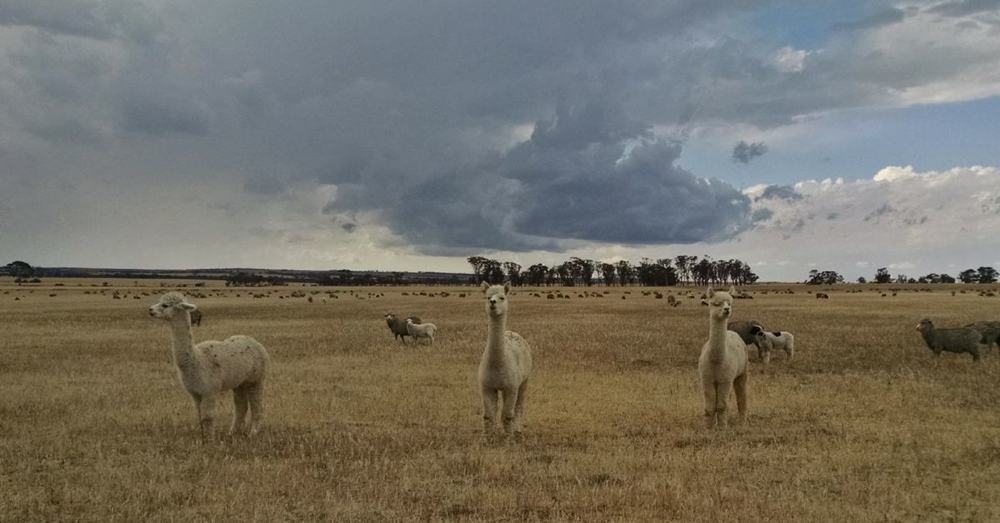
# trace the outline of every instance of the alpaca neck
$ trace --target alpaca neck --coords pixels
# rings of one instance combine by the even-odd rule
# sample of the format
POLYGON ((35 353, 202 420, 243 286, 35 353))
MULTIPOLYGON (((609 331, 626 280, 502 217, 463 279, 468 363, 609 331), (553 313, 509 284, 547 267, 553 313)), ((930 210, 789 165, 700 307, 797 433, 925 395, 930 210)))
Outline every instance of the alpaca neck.
POLYGON ((720 319, 710 315, 709 341, 708 339, 710 358, 713 361, 721 361, 725 355, 727 332, 727 318, 720 319))
POLYGON ((498 366, 503 364, 505 360, 505 337, 506 315, 498 317, 490 317, 488 330, 487 355, 487 359, 491 366, 498 366))
POLYGON ((182 372, 188 372, 193 371, 196 367, 197 354, 193 345, 193 338, 189 316, 186 313, 183 318, 175 318, 170 324, 172 333, 173 351, 174 359, 175 363, 182 372))

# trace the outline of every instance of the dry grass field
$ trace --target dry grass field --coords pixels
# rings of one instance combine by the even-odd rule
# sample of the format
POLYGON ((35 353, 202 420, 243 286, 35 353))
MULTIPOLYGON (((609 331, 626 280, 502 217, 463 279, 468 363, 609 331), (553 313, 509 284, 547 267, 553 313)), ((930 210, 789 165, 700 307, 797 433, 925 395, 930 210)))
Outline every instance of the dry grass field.
MULTIPOLYGON (((562 289, 569 299, 545 299, 524 288, 512 296, 510 326, 532 343, 536 368, 526 405, 527 435, 521 444, 480 444, 481 412, 475 376, 487 329, 482 295, 470 288, 265 288, 183 287, 204 312, 203 326, 194 329, 196 342, 241 333, 257 337, 272 353, 265 431, 256 439, 222 437, 214 445, 200 443, 193 405, 177 381, 167 325, 148 318, 146 308, 179 282, 140 281, 46 280, 41 286, 17 287, 4 278, 0 292, 0 521, 399 521, 403 520, 616 521, 669 520, 884 521, 1000 519, 1000 355, 992 351, 977 365, 966 355, 932 356, 913 327, 925 315, 943 327, 980 319, 1000 319, 1000 299, 969 293, 901 291, 897 296, 829 290, 830 300, 816 300, 804 286, 789 286, 796 294, 761 293, 735 303, 735 319, 756 319, 796 334, 797 357, 789 363, 780 352, 766 369, 751 355, 750 423, 721 430, 704 430, 696 364, 708 327, 706 310, 689 297, 677 309, 637 288, 562 289), (392 337, 381 315, 388 311, 422 316, 440 328, 434 346, 403 346, 392 337), (288 297, 296 290, 314 298, 288 297)), ((233 410, 227 396, 216 424, 223 431, 233 410)))

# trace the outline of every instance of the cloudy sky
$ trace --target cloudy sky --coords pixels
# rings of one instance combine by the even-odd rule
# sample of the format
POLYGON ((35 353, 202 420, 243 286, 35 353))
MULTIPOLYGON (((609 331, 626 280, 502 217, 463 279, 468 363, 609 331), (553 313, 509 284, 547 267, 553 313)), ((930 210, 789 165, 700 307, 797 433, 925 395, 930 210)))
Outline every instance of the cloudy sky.
POLYGON ((915 276, 1000 262, 1000 0, 869 1, 619 0, 613 2, 432 0, 291 0, 284 2, 165 0, 0 0, 0 258, 44 266, 352 268, 467 271, 466 256, 484 254, 529 264, 585 256, 609 261, 690 254, 743 258, 765 279, 802 280, 811 268, 838 270, 852 279, 883 266, 915 276))

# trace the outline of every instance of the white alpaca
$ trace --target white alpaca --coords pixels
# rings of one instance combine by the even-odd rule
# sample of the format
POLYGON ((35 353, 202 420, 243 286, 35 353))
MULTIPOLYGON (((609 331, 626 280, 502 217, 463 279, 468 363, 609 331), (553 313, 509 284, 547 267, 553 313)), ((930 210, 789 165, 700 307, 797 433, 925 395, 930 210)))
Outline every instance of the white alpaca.
POLYGON ((770 332, 766 331, 759 327, 756 327, 754 334, 761 358, 764 364, 769 363, 772 350, 784 350, 789 360, 793 358, 795 353, 794 344, 794 336, 788 331, 770 332))
POLYGON ((489 438, 495 427, 495 418, 498 408, 499 395, 502 391, 502 421, 504 430, 509 437, 523 430, 523 406, 532 365, 532 359, 529 345, 518 333, 505 330, 508 308, 509 284, 491 286, 484 282, 481 287, 487 298, 486 309, 489 320, 487 344, 480 363, 478 375, 483 405, 483 436, 489 438))
POLYGON ((706 426, 710 428, 716 425, 725 426, 727 422, 725 416, 728 397, 731 390, 735 389, 738 409, 741 419, 745 419, 747 414, 747 392, 748 358, 746 345, 738 333, 727 330, 727 323, 731 314, 733 289, 729 292, 715 292, 709 287, 705 304, 709 306, 710 329, 708 341, 704 344, 699 361, 699 370, 704 394, 706 426))
POLYGON ((413 338, 415 343, 421 338, 425 338, 429 339, 430 344, 433 344, 435 334, 437 327, 431 323, 427 323, 415 324, 411 318, 407 318, 406 323, 406 328, 409 335, 413 338))
POLYGON ((242 432, 248 407, 251 411, 250 434, 257 434, 264 415, 263 404, 264 381, 269 360, 268 354, 264 347, 251 337, 239 335, 230 337, 223 341, 206 341, 193 345, 190 317, 190 312, 196 310, 196 306, 185 301, 184 296, 176 292, 168 292, 162 296, 159 302, 148 308, 150 316, 167 321, 173 333, 173 352, 182 385, 193 398, 198 414, 202 438, 211 438, 215 405, 219 395, 233 389, 235 412, 230 433, 242 432))

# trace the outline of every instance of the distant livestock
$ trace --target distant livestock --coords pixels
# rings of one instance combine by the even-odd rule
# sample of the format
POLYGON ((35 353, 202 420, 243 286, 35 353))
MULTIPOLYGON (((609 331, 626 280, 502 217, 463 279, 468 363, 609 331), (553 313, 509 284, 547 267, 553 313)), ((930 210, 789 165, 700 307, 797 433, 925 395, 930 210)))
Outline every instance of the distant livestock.
POLYGON ((414 324, 420 324, 421 322, 419 318, 415 316, 410 316, 404 319, 399 319, 394 313, 390 312, 384 315, 388 326, 394 335, 394 339, 401 339, 405 345, 405 337, 410 335, 407 329, 407 321, 411 319, 414 324))
POLYGON ((428 339, 431 345, 434 341, 434 337, 437 327, 432 323, 415 324, 412 318, 407 318, 406 322, 406 326, 408 333, 414 340, 415 343, 421 339, 428 339))
POLYGON ((980 333, 981 337, 981 342, 988 348, 995 345, 1000 349, 1000 321, 979 321, 963 326, 966 328, 970 328, 980 333))
POLYGON ((794 345, 794 337, 790 332, 782 331, 769 332, 759 327, 754 327, 753 329, 760 358, 765 364, 769 363, 771 352, 775 350, 783 350, 786 354, 789 360, 793 359, 795 350, 794 345))
POLYGON ((825 293, 821 293, 817 292, 816 294, 816 298, 819 299, 829 299, 829 295, 825 293))
POLYGON ((966 353, 971 355, 974 361, 979 361, 981 352, 987 348, 982 342, 982 335, 977 331, 971 328, 935 328, 931 320, 923 319, 916 325, 916 330, 920 332, 928 348, 938 357, 941 352, 966 353))

